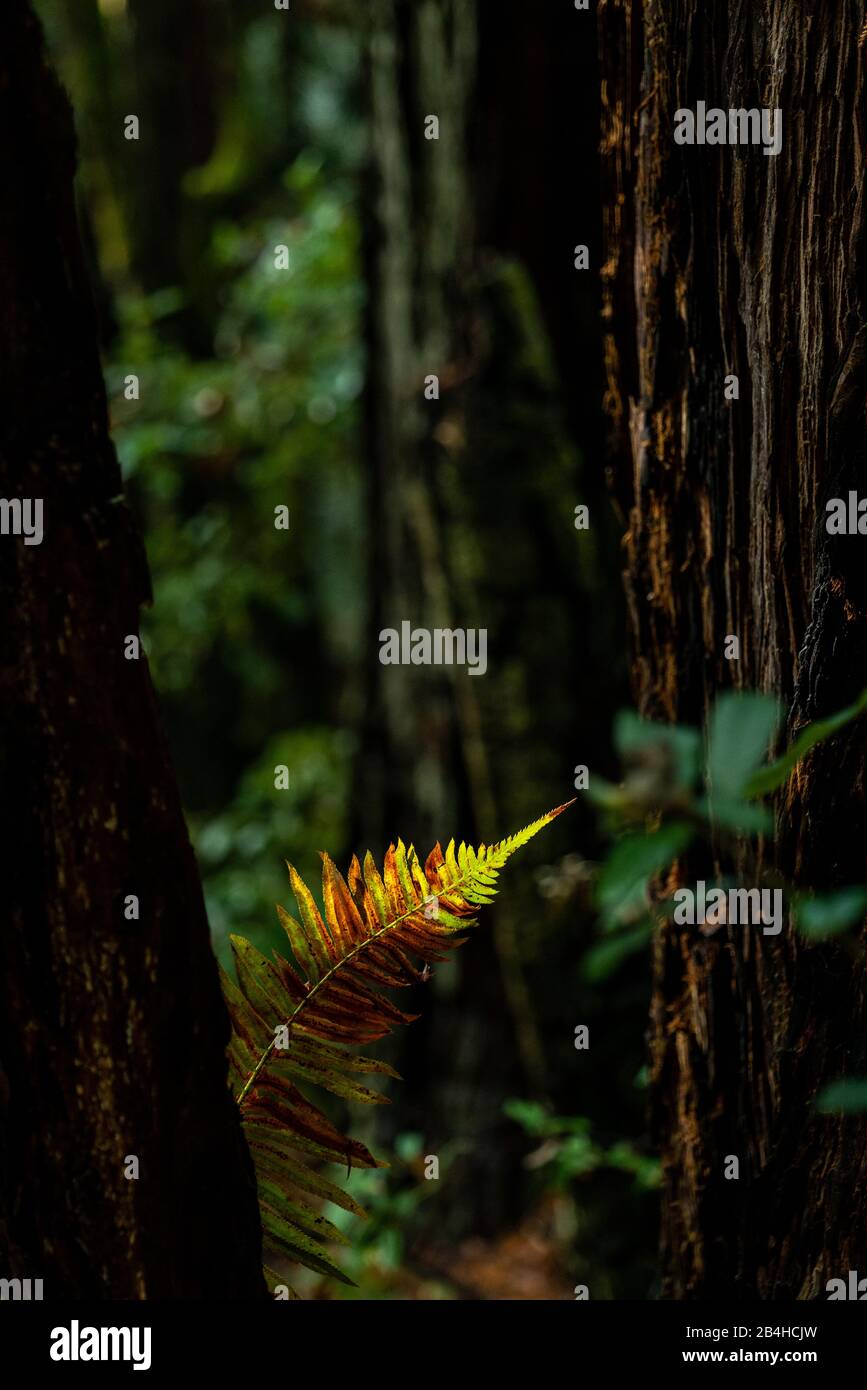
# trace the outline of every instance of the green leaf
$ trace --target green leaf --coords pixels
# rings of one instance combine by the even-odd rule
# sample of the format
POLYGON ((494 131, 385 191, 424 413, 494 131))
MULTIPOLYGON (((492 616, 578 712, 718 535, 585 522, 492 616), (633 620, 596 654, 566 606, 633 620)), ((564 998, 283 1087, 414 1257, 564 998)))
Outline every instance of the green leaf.
POLYGON ((597 1170, 601 1165, 604 1156, 602 1151, 593 1141, 589 1135, 573 1134, 565 1138, 556 1153, 556 1161, 562 1172, 570 1177, 579 1177, 597 1170))
POLYGON ((661 1185, 661 1166, 658 1159, 639 1153, 629 1140, 621 1140, 608 1148, 604 1155, 606 1165, 623 1172, 633 1175, 639 1188, 643 1190, 651 1190, 661 1185))
POLYGON ((606 811, 614 813, 622 811, 629 798, 622 787, 611 783, 594 773, 588 786, 585 790, 585 796, 595 805, 606 811))
POLYGON ((319 1212, 300 1202, 291 1199, 291 1191, 282 1175, 263 1171, 257 1173, 257 1187, 261 1201, 270 1202, 297 1234, 345 1245, 349 1243, 347 1237, 331 1222, 319 1212))
POLYGON ((717 700, 711 716, 708 741, 708 777, 712 802, 724 804, 740 801, 751 775, 766 757, 769 744, 780 722, 783 709, 774 697, 753 693, 726 693, 717 700))
POLYGON ((779 759, 765 768, 761 769, 750 778, 744 790, 745 796, 754 797, 772 791, 784 784, 793 769, 810 749, 852 721, 867 709, 867 691, 865 689, 854 703, 836 714, 808 725, 779 759))
POLYGON ((581 969, 583 979, 589 983, 598 983, 610 977, 626 957, 639 951, 647 945, 653 934, 653 925, 647 921, 640 926, 607 938, 590 949, 585 955, 581 969))
POLYGON ((559 1123, 556 1117, 552 1116, 541 1103, 515 1098, 506 1100, 503 1104, 503 1113, 519 1125, 529 1134, 535 1137, 545 1137, 559 1132, 559 1123))
POLYGON ((366 1220, 366 1212, 348 1193, 310 1167, 304 1165, 291 1143, 291 1134, 287 1137, 280 1131, 267 1126, 246 1125, 245 1132, 257 1172, 270 1173, 302 1190, 331 1202, 366 1220))
POLYGON ((276 1288, 281 1288, 281 1293, 285 1290, 284 1298, 288 1301, 295 1301, 299 1300, 299 1296, 287 1283, 284 1277, 276 1272, 266 1264, 262 1267, 268 1291, 273 1295, 276 1288))
POLYGON ((622 758, 649 746, 662 744, 669 749, 677 783, 685 788, 694 786, 700 770, 701 760, 701 737, 699 731, 688 726, 678 726, 642 720, 631 709, 618 712, 614 722, 613 739, 615 747, 622 758))
POLYGON ((259 1206, 262 1224, 264 1248, 283 1254, 317 1272, 331 1276, 350 1286, 354 1286, 354 1282, 331 1260, 325 1248, 297 1227, 260 1196, 259 1206))
POLYGON ((817 1098, 816 1106, 819 1111, 826 1114, 835 1113, 862 1113, 867 1111, 867 1078, 845 1078, 831 1083, 822 1090, 817 1098))
POLYGON ((648 834, 630 834, 616 843, 600 871, 596 886, 596 900, 605 917, 617 919, 623 912, 641 903, 647 879, 669 865, 687 848, 694 835, 693 828, 684 822, 672 822, 648 834))
POLYGON ((298 1043, 291 1043, 287 1049, 274 1055, 274 1066, 279 1069, 282 1064, 286 1071, 299 1078, 315 1083, 336 1096, 366 1104, 388 1104, 388 1097, 352 1080, 335 1067, 321 1065, 315 1053, 311 1055, 307 1050, 306 1039, 298 1043))
POLYGON ((797 925, 804 936, 821 939, 842 933, 862 920, 867 909, 867 887, 851 886, 829 893, 799 900, 796 910, 797 925))
POLYGON ((695 806, 698 813, 705 816, 712 824, 743 833, 772 833, 774 826, 774 819, 772 813, 764 807, 755 806, 741 799, 715 798, 701 798, 695 806))

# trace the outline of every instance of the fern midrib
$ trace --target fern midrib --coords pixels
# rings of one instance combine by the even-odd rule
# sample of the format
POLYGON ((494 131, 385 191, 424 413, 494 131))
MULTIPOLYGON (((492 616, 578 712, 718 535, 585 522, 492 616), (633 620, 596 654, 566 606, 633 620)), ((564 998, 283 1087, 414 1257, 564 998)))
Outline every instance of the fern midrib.
MULTIPOLYGON (((419 910, 420 903, 411 908, 356 944, 348 953, 333 964, 298 1003, 292 1013, 283 1025, 277 1026, 291 1027, 296 1020, 298 1015, 337 972, 345 966, 366 947, 372 944, 419 910)), ((237 1104, 240 1109, 246 1097, 266 1064, 276 1045, 276 1036, 264 1051, 238 1097, 237 1104)), ((445 891, 449 892, 467 882, 473 877, 474 869, 470 871, 448 885, 445 891)), ((490 852, 493 858, 499 846, 494 846, 490 852)), ((439 896, 433 892, 432 897, 439 896)))

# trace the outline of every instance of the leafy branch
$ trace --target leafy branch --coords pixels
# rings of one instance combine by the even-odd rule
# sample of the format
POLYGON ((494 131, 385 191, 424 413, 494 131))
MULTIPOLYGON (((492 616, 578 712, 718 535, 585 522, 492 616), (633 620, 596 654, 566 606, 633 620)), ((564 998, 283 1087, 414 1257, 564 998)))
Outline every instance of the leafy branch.
MULTIPOLYGON (((609 854, 594 874, 594 901, 600 917, 602 938, 584 958, 585 977, 594 982, 606 978, 624 959, 646 945, 657 926, 669 914, 672 902, 659 891, 660 880, 701 839, 724 851, 742 843, 743 836, 772 835, 775 821, 770 810, 756 801, 782 787, 806 754, 867 711, 867 690, 851 706, 806 727, 776 761, 765 761, 783 715, 776 699, 756 693, 721 695, 712 711, 705 742, 699 729, 641 721, 633 712, 622 712, 615 721, 614 740, 626 773, 619 787, 595 777, 587 792, 600 807, 613 840, 609 854)), ((867 910, 867 885, 852 885, 819 894, 795 887, 774 871, 757 876, 763 884, 784 888, 799 933, 812 943, 838 937, 854 957, 865 960, 865 953, 853 930, 862 926, 867 910)), ((818 1096, 817 1107, 824 1112, 867 1111, 867 1079, 849 1078, 833 1082, 818 1096)))

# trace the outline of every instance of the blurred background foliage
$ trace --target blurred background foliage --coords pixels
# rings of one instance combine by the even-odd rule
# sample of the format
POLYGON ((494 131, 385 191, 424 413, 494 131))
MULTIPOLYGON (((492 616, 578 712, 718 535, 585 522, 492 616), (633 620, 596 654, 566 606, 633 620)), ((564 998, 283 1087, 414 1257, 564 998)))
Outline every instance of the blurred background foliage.
MULTIPOLYGON (((341 862, 369 847, 380 860, 390 838, 494 840, 571 796, 578 763, 612 774, 611 713, 627 700, 617 526, 605 496, 597 280, 573 270, 574 243, 598 249, 594 40, 568 6, 375 0, 365 7, 301 0, 287 12, 250 0, 37 0, 52 50, 73 102, 80 145, 79 210, 98 303, 111 423, 128 491, 144 530, 154 594, 142 628, 199 860, 217 954, 226 962, 228 933, 239 930, 263 950, 282 944, 273 904, 289 900, 285 860, 315 884, 321 849, 341 862), (419 624, 488 627, 488 675, 378 665, 378 630, 406 618, 419 624), (426 112, 441 112, 441 141, 426 146, 421 133, 426 112), (428 371, 440 374, 441 399, 426 404, 421 385, 428 371), (576 504, 590 505, 590 531, 574 529, 576 504), (123 139, 127 115, 140 117, 140 140, 123 139), (275 269, 275 246, 288 247, 289 270, 275 269), (288 790, 275 789, 276 766, 289 768, 288 790), (289 507, 288 531, 273 524, 279 506, 289 507)), ((647 1297, 654 1289, 657 1173, 646 1137, 642 1066, 648 983, 646 956, 631 954, 618 973, 589 979, 581 964, 593 944, 589 868, 601 853, 592 809, 580 802, 509 876, 491 922, 405 1006, 423 1017, 385 1052, 405 1077, 388 1109, 343 1120, 393 1166, 352 1177, 370 1221, 350 1217, 352 1290, 314 1281, 316 1297, 570 1298, 580 1282, 596 1297, 647 1297), (575 1049, 575 1025, 590 1026, 591 1049, 575 1049), (423 1177, 428 1154, 439 1157, 440 1179, 423 1177)))

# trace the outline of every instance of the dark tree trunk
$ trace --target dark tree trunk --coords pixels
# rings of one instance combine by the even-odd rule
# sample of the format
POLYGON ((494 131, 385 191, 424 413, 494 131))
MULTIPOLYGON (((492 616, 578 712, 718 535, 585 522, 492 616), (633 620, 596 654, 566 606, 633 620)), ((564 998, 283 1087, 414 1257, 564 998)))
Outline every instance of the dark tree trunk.
MULTIPOLYGON (((831 539, 824 530, 825 500, 864 485, 867 385, 865 358, 864 92, 863 6, 822 0, 600 0, 601 51, 604 68, 603 148, 606 173, 606 359, 616 494, 628 519, 626 584, 634 641, 634 693, 643 715, 694 723, 703 719, 716 692, 731 685, 777 692, 789 706, 789 732, 844 705, 867 684, 867 570, 861 537, 831 539), (677 146, 673 141, 674 112, 702 101, 724 108, 782 108, 782 152, 766 158, 760 147, 677 146), (727 634, 740 638, 740 661, 723 659, 727 634), (739 377, 740 399, 724 400, 724 377, 739 377)), ((656 945, 651 1049, 654 1104, 664 1170, 663 1252, 668 1296, 823 1297, 826 1280, 867 1264, 864 1120, 821 1117, 812 1105, 822 1083, 867 1068, 864 968, 835 947, 807 947, 788 925, 778 939, 731 928, 699 947, 689 929, 666 931, 656 945), (727 1153, 741 1157, 740 1181, 722 1177, 727 1153)), ((818 887, 864 881, 865 735, 857 726, 803 763, 780 807, 779 866, 803 884, 818 887)))
POLYGON ((40 30, 26 0, 8 0, 0 19, 0 262, 2 393, 0 397, 0 488, 5 498, 44 500, 44 540, 35 546, 12 534, 0 536, 0 591, 2 595, 2 842, 5 898, 0 950, 0 1267, 4 1276, 44 1278, 46 1298, 242 1297, 263 1294, 255 1188, 226 1085, 224 1046, 228 1033, 196 870, 144 660, 125 660, 125 637, 137 633, 139 605, 150 597, 141 543, 125 503, 107 418, 89 290, 84 277, 72 192, 75 155, 71 111, 45 60, 40 30), (126 920, 125 899, 139 898, 140 920, 126 920), (140 1160, 138 1181, 124 1176, 129 1154, 140 1160))

